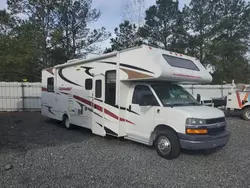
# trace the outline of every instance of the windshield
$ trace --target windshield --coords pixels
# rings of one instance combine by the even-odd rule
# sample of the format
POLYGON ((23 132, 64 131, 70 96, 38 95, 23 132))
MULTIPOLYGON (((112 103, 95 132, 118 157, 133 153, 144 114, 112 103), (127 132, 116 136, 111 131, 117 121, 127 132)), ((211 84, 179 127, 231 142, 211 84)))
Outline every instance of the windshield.
POLYGON ((152 87, 161 101, 164 106, 180 106, 195 105, 199 105, 199 103, 194 99, 192 95, 185 90, 185 89, 178 85, 172 84, 159 84, 157 85, 152 85, 152 87))

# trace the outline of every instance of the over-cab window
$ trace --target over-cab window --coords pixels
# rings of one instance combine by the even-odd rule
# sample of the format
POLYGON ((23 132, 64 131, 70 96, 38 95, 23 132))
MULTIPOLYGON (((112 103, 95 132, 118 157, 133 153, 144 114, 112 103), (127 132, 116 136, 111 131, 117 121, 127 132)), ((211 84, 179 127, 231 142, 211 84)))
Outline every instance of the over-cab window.
POLYGON ((193 61, 187 59, 171 56, 163 54, 162 56, 163 56, 166 61, 170 66, 180 68, 193 70, 197 71, 201 71, 199 69, 193 61))
POLYGON ((102 80, 96 80, 95 87, 95 97, 97 98, 101 98, 102 96, 102 80))
POLYGON ((139 104, 137 105, 141 104, 142 100, 141 102, 142 98, 146 104, 150 104, 150 106, 159 106, 159 104, 156 99, 154 95, 148 86, 141 85, 137 85, 134 90, 133 98, 132 99, 132 103, 135 104, 139 104))
POLYGON ((92 89, 93 85, 92 87, 93 83, 92 79, 86 79, 85 82, 85 89, 88 90, 92 90, 92 89))
POLYGON ((47 92, 54 92, 54 79, 55 78, 51 77, 47 79, 47 92))

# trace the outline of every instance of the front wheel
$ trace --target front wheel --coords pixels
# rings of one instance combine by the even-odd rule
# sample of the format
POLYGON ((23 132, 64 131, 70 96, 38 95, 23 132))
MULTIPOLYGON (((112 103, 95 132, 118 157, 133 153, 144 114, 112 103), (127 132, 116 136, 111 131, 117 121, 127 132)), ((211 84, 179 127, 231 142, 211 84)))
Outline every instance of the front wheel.
POLYGON ((250 121, 250 107, 249 107, 243 110, 243 118, 248 121, 250 121))
POLYGON ((170 130, 166 130, 159 132, 156 137, 154 144, 158 154, 162 157, 171 160, 169 159, 173 159, 177 158, 180 154, 180 143, 178 138, 175 132, 174 132, 170 130))

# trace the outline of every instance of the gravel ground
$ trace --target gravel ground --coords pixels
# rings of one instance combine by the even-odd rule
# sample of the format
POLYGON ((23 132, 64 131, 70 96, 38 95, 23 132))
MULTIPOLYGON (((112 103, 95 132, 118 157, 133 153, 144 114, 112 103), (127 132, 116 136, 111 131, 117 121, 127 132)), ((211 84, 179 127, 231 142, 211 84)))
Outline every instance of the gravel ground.
POLYGON ((37 113, 27 112, 29 113, 5 113, 0 114, 0 187, 66 187, 138 187, 136 188, 145 187, 211 187, 239 187, 241 188, 250 187, 250 144, 249 140, 250 132, 250 123, 235 117, 227 118, 228 123, 231 134, 230 142, 222 149, 212 152, 193 152, 183 151, 178 159, 169 161, 159 157, 154 149, 134 142, 112 138, 104 138, 93 135, 87 129, 77 128, 74 130, 68 131, 56 122, 42 117, 37 113))

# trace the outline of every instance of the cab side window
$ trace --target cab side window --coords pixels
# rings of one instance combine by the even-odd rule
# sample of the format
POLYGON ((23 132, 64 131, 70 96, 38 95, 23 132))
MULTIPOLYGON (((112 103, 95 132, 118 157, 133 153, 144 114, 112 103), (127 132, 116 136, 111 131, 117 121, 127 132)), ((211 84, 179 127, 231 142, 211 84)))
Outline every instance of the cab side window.
POLYGON ((159 104, 156 99, 152 92, 148 86, 141 85, 137 85, 134 90, 132 101, 132 104, 136 104, 146 106, 159 106, 159 104))

